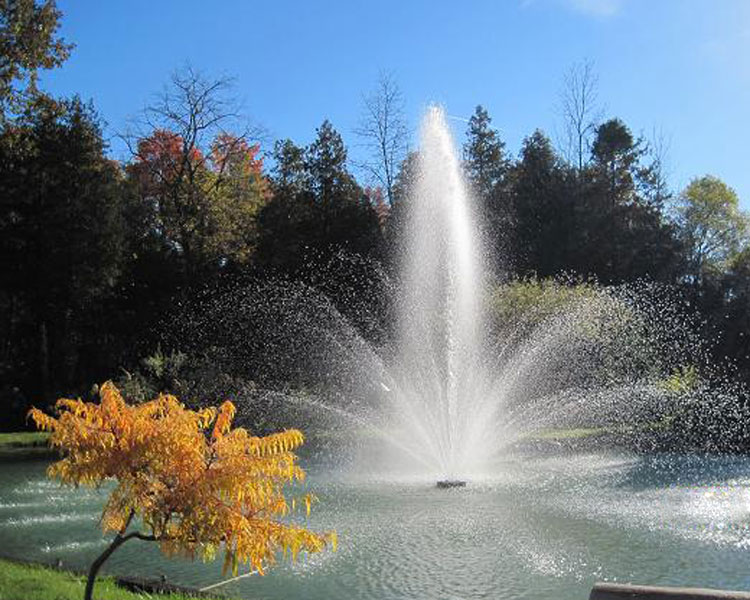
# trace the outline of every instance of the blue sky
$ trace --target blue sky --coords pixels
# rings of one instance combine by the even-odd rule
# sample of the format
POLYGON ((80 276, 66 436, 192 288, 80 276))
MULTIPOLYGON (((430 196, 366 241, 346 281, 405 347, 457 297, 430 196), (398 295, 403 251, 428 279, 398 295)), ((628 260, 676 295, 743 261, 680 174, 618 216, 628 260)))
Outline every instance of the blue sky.
MULTIPOLYGON (((359 151, 353 131, 361 113, 361 96, 374 87, 380 71, 390 71, 403 91, 410 125, 416 129, 420 113, 431 101, 443 103, 451 115, 468 118, 477 104, 485 105, 513 154, 517 152, 524 137, 539 126, 553 138, 561 125, 556 108, 564 73, 577 61, 592 59, 599 76, 599 93, 606 116, 620 116, 636 134, 650 135, 657 129, 669 143, 668 164, 672 185, 678 189, 695 177, 711 172, 736 189, 746 208, 750 208, 750 117, 750 0, 499 0, 452 2, 413 0, 366 2, 347 0, 311 2, 228 0, 213 2, 187 0, 57 0, 64 14, 62 34, 78 46, 63 68, 42 75, 43 87, 57 94, 79 93, 84 99, 92 99, 113 136, 160 90, 173 70, 187 62, 209 75, 233 75, 248 116, 267 128, 273 138, 291 138, 300 144, 308 143, 325 117, 341 132, 355 159, 359 151)), ((124 159, 124 148, 113 138, 112 154, 124 159)), ((457 137, 462 137, 465 124, 455 119, 457 137)))

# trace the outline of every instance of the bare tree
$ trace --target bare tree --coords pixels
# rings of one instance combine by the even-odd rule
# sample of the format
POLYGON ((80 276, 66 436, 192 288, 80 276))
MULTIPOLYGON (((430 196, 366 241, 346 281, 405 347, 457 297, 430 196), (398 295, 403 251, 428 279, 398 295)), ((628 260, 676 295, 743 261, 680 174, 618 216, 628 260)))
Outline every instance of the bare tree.
POLYGON ((354 133, 361 138, 369 156, 367 160, 357 165, 363 168, 381 187, 390 206, 393 202, 394 188, 398 169, 406 154, 407 148, 408 129, 405 122, 403 96, 391 73, 380 73, 377 88, 363 98, 363 112, 359 124, 354 133))
MULTIPOLYGON (((179 137, 182 146, 179 159, 180 181, 183 176, 190 177, 210 159, 217 140, 236 145, 260 140, 264 131, 259 127, 248 124, 243 117, 241 104, 234 94, 234 79, 226 76, 211 79, 189 65, 172 73, 169 82, 151 104, 145 107, 131 129, 122 136, 134 158, 139 158, 138 142, 158 131, 167 131, 179 137)), ((222 154, 231 155, 232 147, 221 147, 222 154)))
POLYGON ((598 77, 595 72, 593 62, 586 60, 572 66, 564 76, 563 83, 559 98, 561 115, 564 121, 564 146, 563 150, 569 162, 575 165, 579 172, 583 169, 590 146, 590 139, 601 117, 601 110, 598 104, 598 77))
POLYGON ((646 153, 650 160, 649 164, 642 169, 641 178, 641 183, 644 188, 642 191, 645 198, 650 205, 661 208, 669 201, 672 195, 669 185, 669 180, 671 176, 669 157, 671 146, 671 140, 661 128, 654 127, 647 140, 646 153))

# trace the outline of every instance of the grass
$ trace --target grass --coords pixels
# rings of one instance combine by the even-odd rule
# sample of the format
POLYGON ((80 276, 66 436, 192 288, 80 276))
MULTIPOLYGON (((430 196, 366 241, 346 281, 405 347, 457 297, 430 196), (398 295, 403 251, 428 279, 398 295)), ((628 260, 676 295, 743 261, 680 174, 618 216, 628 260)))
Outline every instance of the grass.
POLYGON ((42 446, 46 447, 49 434, 46 432, 14 432, 10 433, 0 433, 0 448, 38 447, 42 446))
MULTIPOLYGON (((42 566, 21 564, 0 559, 0 600, 82 600, 85 586, 85 577, 42 566)), ((192 597, 183 594, 135 593, 118 586, 112 578, 103 577, 98 579, 94 589, 94 599, 101 600, 186 600, 192 597)))
POLYGON ((583 428, 561 429, 552 429, 535 431, 525 436, 529 439, 538 440, 582 439, 608 433, 610 429, 603 427, 597 428, 583 428))
POLYGON ((54 453, 47 445, 49 434, 46 432, 14 432, 10 433, 0 433, 0 459, 16 459, 42 457, 54 455, 54 453))
POLYGON ((553 440, 576 439, 592 438, 598 436, 609 434, 624 435, 630 435, 668 431, 672 426, 674 420, 674 416, 665 416, 658 420, 645 422, 636 424, 624 424, 596 427, 588 427, 561 429, 544 429, 529 433, 525 438, 533 440, 553 440))

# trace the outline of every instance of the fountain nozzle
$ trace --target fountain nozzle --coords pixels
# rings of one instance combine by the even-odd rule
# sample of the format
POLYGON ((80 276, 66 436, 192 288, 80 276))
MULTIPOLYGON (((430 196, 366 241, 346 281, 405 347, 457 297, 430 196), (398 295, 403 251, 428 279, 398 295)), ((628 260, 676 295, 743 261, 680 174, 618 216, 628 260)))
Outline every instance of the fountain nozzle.
POLYGON ((438 488, 445 489, 459 487, 466 487, 466 481, 458 480, 441 480, 436 482, 436 487, 438 488))

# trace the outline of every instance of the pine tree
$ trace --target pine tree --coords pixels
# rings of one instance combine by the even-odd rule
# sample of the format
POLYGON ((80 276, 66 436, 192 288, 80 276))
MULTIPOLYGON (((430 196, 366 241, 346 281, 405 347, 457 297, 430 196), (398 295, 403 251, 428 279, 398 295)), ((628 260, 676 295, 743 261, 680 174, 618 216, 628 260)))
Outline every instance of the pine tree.
POLYGON ((497 187, 502 184, 508 172, 509 162, 505 155, 505 144, 500 138, 498 131, 491 128, 491 119, 486 109, 479 105, 470 119, 467 130, 467 140, 464 145, 464 169, 468 180, 474 192, 485 203, 489 203, 492 198, 497 187))

